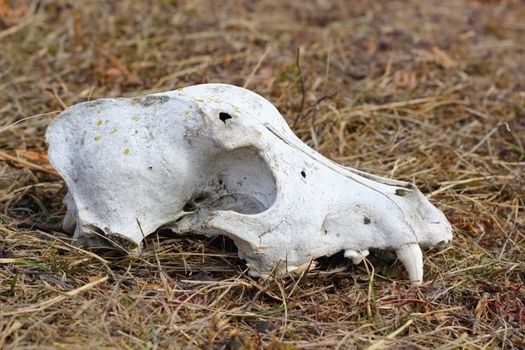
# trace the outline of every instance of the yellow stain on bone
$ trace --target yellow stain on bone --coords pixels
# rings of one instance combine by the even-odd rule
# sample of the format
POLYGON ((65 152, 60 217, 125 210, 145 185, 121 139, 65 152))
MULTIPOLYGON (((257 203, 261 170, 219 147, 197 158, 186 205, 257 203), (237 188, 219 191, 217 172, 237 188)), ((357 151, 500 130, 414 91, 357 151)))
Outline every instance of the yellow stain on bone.
POLYGON ((96 125, 99 126, 101 126, 103 124, 103 120, 100 119, 96 121, 96 125))
POLYGON ((125 155, 128 155, 130 152, 131 151, 127 148, 126 147, 123 151, 124 156, 125 155))
POLYGON ((111 131, 112 134, 116 133, 118 130, 117 128, 113 127, 111 131))
POLYGON ((136 115, 132 115, 131 118, 133 121, 137 121, 138 120, 138 116, 136 115))
POLYGON ((98 135, 97 134, 94 138, 95 141, 100 141, 102 138, 102 136, 98 135))

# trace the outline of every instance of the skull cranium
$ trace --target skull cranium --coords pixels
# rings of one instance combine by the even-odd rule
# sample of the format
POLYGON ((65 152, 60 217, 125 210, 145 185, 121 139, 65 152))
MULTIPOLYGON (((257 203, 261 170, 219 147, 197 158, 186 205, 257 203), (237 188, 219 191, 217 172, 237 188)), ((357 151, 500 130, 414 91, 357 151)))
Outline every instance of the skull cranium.
POLYGON ((308 266, 312 259, 341 251, 358 264, 371 248, 393 249, 407 269, 411 282, 420 283, 423 276, 422 247, 432 247, 452 240, 452 228, 443 214, 427 200, 415 186, 409 183, 383 178, 336 164, 310 148, 294 135, 275 107, 261 96, 242 88, 221 84, 204 84, 163 93, 128 99, 103 99, 79 104, 69 108, 49 126, 46 136, 49 147, 49 159, 64 179, 69 190, 65 199, 68 209, 63 226, 66 231, 73 231, 76 241, 92 246, 108 240, 120 245, 131 243, 140 245, 144 237, 162 227, 181 233, 190 231, 210 235, 224 235, 232 239, 254 275, 266 275, 273 271, 282 272, 297 270, 308 266))

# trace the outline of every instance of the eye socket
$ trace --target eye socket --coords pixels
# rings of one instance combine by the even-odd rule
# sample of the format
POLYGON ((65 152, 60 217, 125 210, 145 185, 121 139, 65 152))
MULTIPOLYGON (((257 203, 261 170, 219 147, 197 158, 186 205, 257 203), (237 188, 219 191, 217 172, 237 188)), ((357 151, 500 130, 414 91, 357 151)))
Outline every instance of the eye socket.
POLYGON ((225 112, 220 112, 219 115, 219 119, 226 124, 226 121, 233 118, 231 115, 225 112))

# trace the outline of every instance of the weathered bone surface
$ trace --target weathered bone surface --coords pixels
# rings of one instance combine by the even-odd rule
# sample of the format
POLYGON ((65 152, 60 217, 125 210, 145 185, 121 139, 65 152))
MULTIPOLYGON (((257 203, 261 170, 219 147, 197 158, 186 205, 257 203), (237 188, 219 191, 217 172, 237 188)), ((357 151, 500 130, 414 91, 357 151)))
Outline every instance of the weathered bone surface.
POLYGON ((49 147, 49 159, 64 179, 69 191, 64 200, 68 209, 63 225, 65 230, 73 233, 78 243, 86 245, 140 246, 144 237, 160 228, 168 228, 178 233, 193 232, 209 235, 225 235, 234 241, 253 275, 265 276, 273 272, 280 273, 306 268, 312 259, 341 251, 357 265, 372 248, 395 250, 413 283, 421 283, 423 276, 423 256, 420 247, 440 246, 452 240, 452 229, 442 212, 432 205, 413 184, 380 177, 336 164, 310 148, 294 135, 276 108, 264 98, 243 88, 220 84, 205 84, 137 98, 102 99, 79 104, 67 109, 49 126, 46 136, 49 147))

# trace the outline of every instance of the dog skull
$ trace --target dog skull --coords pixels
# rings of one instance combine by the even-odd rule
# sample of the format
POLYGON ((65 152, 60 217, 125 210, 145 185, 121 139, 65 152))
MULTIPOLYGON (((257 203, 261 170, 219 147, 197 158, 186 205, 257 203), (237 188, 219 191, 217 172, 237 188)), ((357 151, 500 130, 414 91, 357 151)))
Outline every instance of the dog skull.
POLYGON ((178 233, 193 232, 209 235, 225 235, 236 243, 241 258, 245 259, 252 275, 265 277, 272 272, 283 273, 308 267, 312 259, 341 251, 356 264, 361 262, 371 248, 394 249, 413 283, 421 283, 423 276, 423 261, 421 247, 439 246, 452 240, 452 229, 442 212, 433 206, 413 184, 380 177, 336 164, 310 148, 294 135, 275 107, 264 98, 243 88, 220 84, 205 84, 137 98, 102 99, 73 106, 64 111, 48 128, 46 135, 51 163, 65 180, 69 191, 64 200, 68 209, 63 225, 64 230, 73 232, 78 243, 86 245, 140 246, 144 237, 160 228, 168 228, 178 233))

